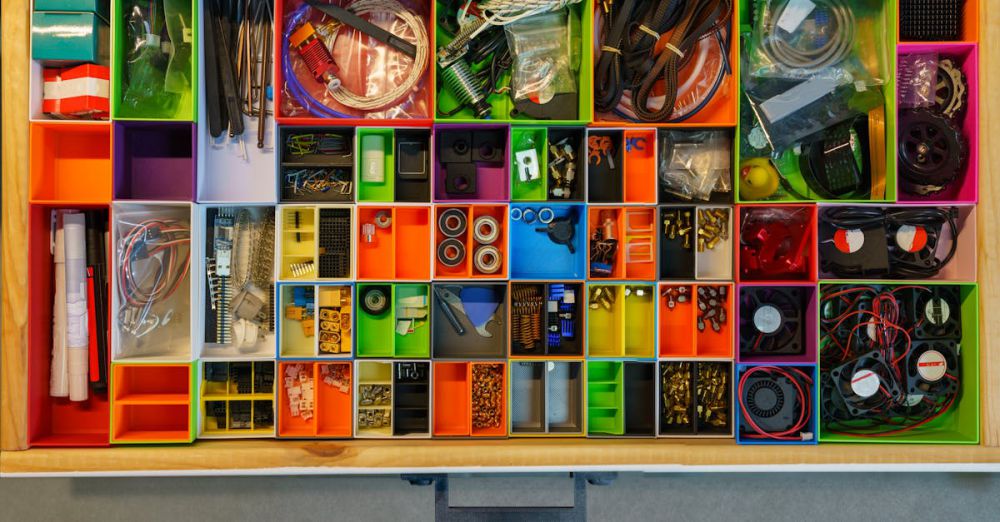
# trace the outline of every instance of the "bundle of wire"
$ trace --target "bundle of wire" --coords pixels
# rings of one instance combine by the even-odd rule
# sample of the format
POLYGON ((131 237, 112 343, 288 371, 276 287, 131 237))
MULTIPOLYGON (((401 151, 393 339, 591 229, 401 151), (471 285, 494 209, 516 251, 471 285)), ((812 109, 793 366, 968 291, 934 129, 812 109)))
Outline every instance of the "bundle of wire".
POLYGON ((730 35, 729 22, 732 12, 732 0, 659 0, 655 2, 625 0, 619 9, 611 3, 604 3, 600 18, 598 58, 595 68, 595 106, 598 112, 611 113, 632 122, 660 122, 677 123, 691 118, 707 106, 722 86, 726 76, 731 74, 729 59, 730 35), (707 78, 714 78, 709 89, 698 90, 696 84, 707 78))
POLYGON ((147 309, 157 303, 169 299, 177 290, 188 274, 190 263, 190 230, 187 225, 177 220, 169 219, 148 219, 140 222, 127 231, 119 241, 118 269, 119 291, 122 309, 129 307, 147 309))
MULTIPOLYGON (((913 330, 925 318, 906 317, 901 292, 931 292, 926 286, 904 285, 890 288, 875 286, 832 286, 824 290, 821 300, 821 332, 820 373, 824 380, 833 379, 832 370, 863 357, 871 359, 874 352, 879 364, 863 369, 872 372, 879 378, 878 391, 865 400, 864 409, 860 409, 859 398, 849 398, 849 408, 833 409, 829 397, 822 397, 824 427, 829 433, 859 437, 877 437, 901 434, 929 423, 949 410, 957 398, 957 392, 938 394, 908 394, 906 360, 913 346, 913 330), (895 393, 889 390, 904 390, 895 393)), ((942 378, 958 382, 957 375, 945 372, 942 378)), ((823 394, 837 393, 835 389, 826 389, 823 394)), ((855 373, 847 377, 856 380, 855 373)))
MULTIPOLYGON (((950 245, 943 257, 939 257, 932 251, 930 257, 916 255, 907 249, 894 245, 889 248, 889 270, 884 277, 891 279, 924 279, 933 277, 952 260, 957 251, 959 230, 956 220, 959 211, 954 207, 921 207, 884 209, 877 207, 851 206, 830 207, 821 214, 821 224, 828 224, 837 229, 850 230, 867 230, 879 227, 892 237, 894 231, 906 226, 925 231, 942 230, 946 224, 950 232, 950 245)), ((862 267, 831 266, 826 268, 834 272, 840 277, 865 276, 862 267)), ((927 245, 936 248, 940 246, 934 233, 935 241, 927 245)))
MULTIPOLYGON (((334 101, 346 107, 366 112, 387 108, 403 99, 406 95, 415 90, 427 67, 429 58, 429 38, 423 23, 419 16, 395 0, 357 0, 348 6, 349 10, 359 16, 380 13, 389 13, 398 18, 412 33, 415 38, 416 54, 405 78, 391 89, 379 95, 370 97, 352 92, 343 86, 327 90, 334 101)), ((350 118, 354 116, 333 109, 314 97, 301 83, 296 73, 290 52, 290 43, 288 38, 284 38, 282 45, 282 69, 286 86, 291 95, 311 114, 318 117, 337 118, 350 118)), ((303 3, 285 19, 285 35, 292 34, 296 28, 313 17, 313 8, 307 3, 303 3)), ((330 37, 335 43, 336 33, 330 37)))
POLYGON ((793 2, 789 0, 772 3, 770 8, 765 10, 758 27, 761 32, 760 42, 763 54, 774 63, 800 73, 811 73, 837 65, 848 57, 855 42, 855 30, 856 21, 853 10, 844 0, 812 0, 818 14, 813 18, 824 21, 814 26, 815 37, 811 39, 813 46, 807 46, 790 42, 781 35, 789 33, 783 29, 778 30, 785 19, 793 2))
POLYGON ((752 439, 768 439, 782 441, 803 441, 803 432, 809 424, 812 414, 812 395, 810 391, 813 379, 799 368, 787 366, 753 366, 744 371, 739 380, 737 391, 740 407, 743 412, 747 412, 747 406, 744 393, 746 384, 750 377, 759 374, 763 374, 762 378, 773 379, 784 378, 791 382, 795 389, 798 414, 796 420, 791 427, 785 430, 771 432, 761 427, 751 416, 744 413, 742 420, 754 431, 750 433, 742 433, 742 437, 752 439))

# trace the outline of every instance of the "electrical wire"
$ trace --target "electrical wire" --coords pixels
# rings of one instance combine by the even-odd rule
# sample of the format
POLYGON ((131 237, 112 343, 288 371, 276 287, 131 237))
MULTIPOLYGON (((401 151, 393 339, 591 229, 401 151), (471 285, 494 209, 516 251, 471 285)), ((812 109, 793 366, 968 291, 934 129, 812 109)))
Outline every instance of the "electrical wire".
POLYGON ((856 21, 852 8, 846 4, 844 0, 813 0, 817 12, 832 12, 832 16, 814 16, 816 20, 829 20, 828 24, 818 23, 813 30, 818 32, 816 40, 822 43, 814 48, 803 48, 794 46, 779 34, 779 24, 793 0, 786 0, 776 7, 766 10, 762 18, 761 29, 761 50, 771 61, 788 68, 809 72, 813 72, 836 65, 846 59, 854 42, 856 21))
POLYGON ((119 272, 119 294, 122 299, 122 306, 147 307, 156 302, 168 299, 179 287, 187 275, 190 265, 190 230, 185 224, 177 220, 167 219, 150 219, 138 223, 125 234, 120 241, 120 252, 118 260, 119 272), (142 259, 151 261, 143 264, 143 272, 138 274, 135 264, 142 259))

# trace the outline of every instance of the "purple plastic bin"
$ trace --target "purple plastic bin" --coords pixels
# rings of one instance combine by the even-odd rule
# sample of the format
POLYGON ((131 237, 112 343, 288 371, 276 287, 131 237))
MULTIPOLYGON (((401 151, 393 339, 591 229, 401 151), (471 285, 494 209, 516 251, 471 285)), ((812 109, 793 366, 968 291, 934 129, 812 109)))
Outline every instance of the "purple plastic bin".
POLYGON ((818 327, 818 316, 816 284, 802 283, 790 283, 777 285, 737 284, 737 297, 735 306, 737 325, 737 334, 735 339, 737 362, 741 363, 758 365, 763 364, 813 364, 817 362, 819 341, 817 337, 818 327), (802 355, 746 355, 741 353, 740 341, 741 337, 739 329, 743 327, 741 304, 744 289, 761 288, 773 288, 776 287, 798 287, 806 292, 807 307, 802 311, 801 319, 805 334, 805 349, 802 355))
POLYGON ((942 192, 928 196, 910 195, 898 189, 898 198, 899 202, 950 203, 978 203, 979 125, 979 90, 978 45, 974 43, 929 43, 927 44, 898 44, 897 49, 897 56, 910 54, 936 52, 940 57, 951 57, 964 73, 967 86, 967 107, 962 122, 962 131, 967 141, 968 157, 964 173, 942 192))
POLYGON ((509 177, 510 161, 510 138, 509 127, 503 124, 483 125, 442 124, 434 127, 434 141, 435 145, 433 189, 435 202, 509 202, 509 195, 510 181, 509 177), (475 194, 463 195, 448 195, 445 190, 445 167, 441 161, 441 157, 436 148, 442 143, 441 132, 450 130, 475 132, 486 130, 499 130, 504 134, 505 144, 503 153, 501 157, 502 165, 497 167, 481 166, 477 169, 477 189, 475 194))
POLYGON ((196 187, 196 140, 194 124, 186 122, 130 122, 115 122, 113 143, 114 149, 114 199, 119 200, 142 200, 193 201, 196 187))

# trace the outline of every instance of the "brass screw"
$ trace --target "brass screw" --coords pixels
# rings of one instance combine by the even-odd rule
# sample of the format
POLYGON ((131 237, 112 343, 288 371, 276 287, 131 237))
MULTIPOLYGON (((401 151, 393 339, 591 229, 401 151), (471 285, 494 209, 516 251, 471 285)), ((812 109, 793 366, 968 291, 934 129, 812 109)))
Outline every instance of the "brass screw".
POLYGON ((729 221, 730 209, 726 208, 712 208, 708 209, 698 209, 698 252, 702 252, 714 249, 721 241, 729 238, 729 221))

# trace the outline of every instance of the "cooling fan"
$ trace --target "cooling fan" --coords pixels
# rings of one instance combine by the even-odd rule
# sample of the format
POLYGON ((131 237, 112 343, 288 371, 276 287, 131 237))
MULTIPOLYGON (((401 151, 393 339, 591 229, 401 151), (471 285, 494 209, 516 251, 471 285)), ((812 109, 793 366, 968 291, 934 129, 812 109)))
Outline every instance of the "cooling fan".
POLYGON ((914 322, 913 334, 915 339, 925 340, 938 339, 960 340, 962 336, 961 321, 961 303, 958 288, 951 286, 932 286, 913 290, 915 295, 909 299, 913 307, 910 314, 914 322))
POLYGON ((805 330, 803 322, 803 313, 806 308, 803 289, 796 287, 748 287, 741 289, 740 318, 740 350, 742 354, 757 355, 765 354, 796 355, 803 354, 805 349, 805 330))
POLYGON ((938 247, 941 241, 943 222, 928 222, 923 223, 903 224, 892 222, 886 232, 892 240, 889 244, 889 255, 893 262, 911 266, 922 267, 926 269, 931 269, 941 263, 938 257, 938 247))
POLYGON ((842 404, 848 414, 852 417, 862 416, 874 410, 886 409, 893 403, 902 400, 903 392, 892 375, 893 371, 879 352, 870 352, 835 368, 829 374, 838 398, 837 405, 842 404))
POLYGON ((907 356, 906 363, 908 393, 910 397, 920 397, 941 398, 956 393, 959 387, 959 349, 957 343, 950 341, 915 342, 907 356))
POLYGON ((740 429, 742 436, 750 438, 767 438, 783 440, 804 440, 805 434, 800 432, 807 426, 811 418, 812 380, 803 370, 793 367, 758 366, 747 369, 741 377, 739 387, 739 397, 742 419, 740 429))

